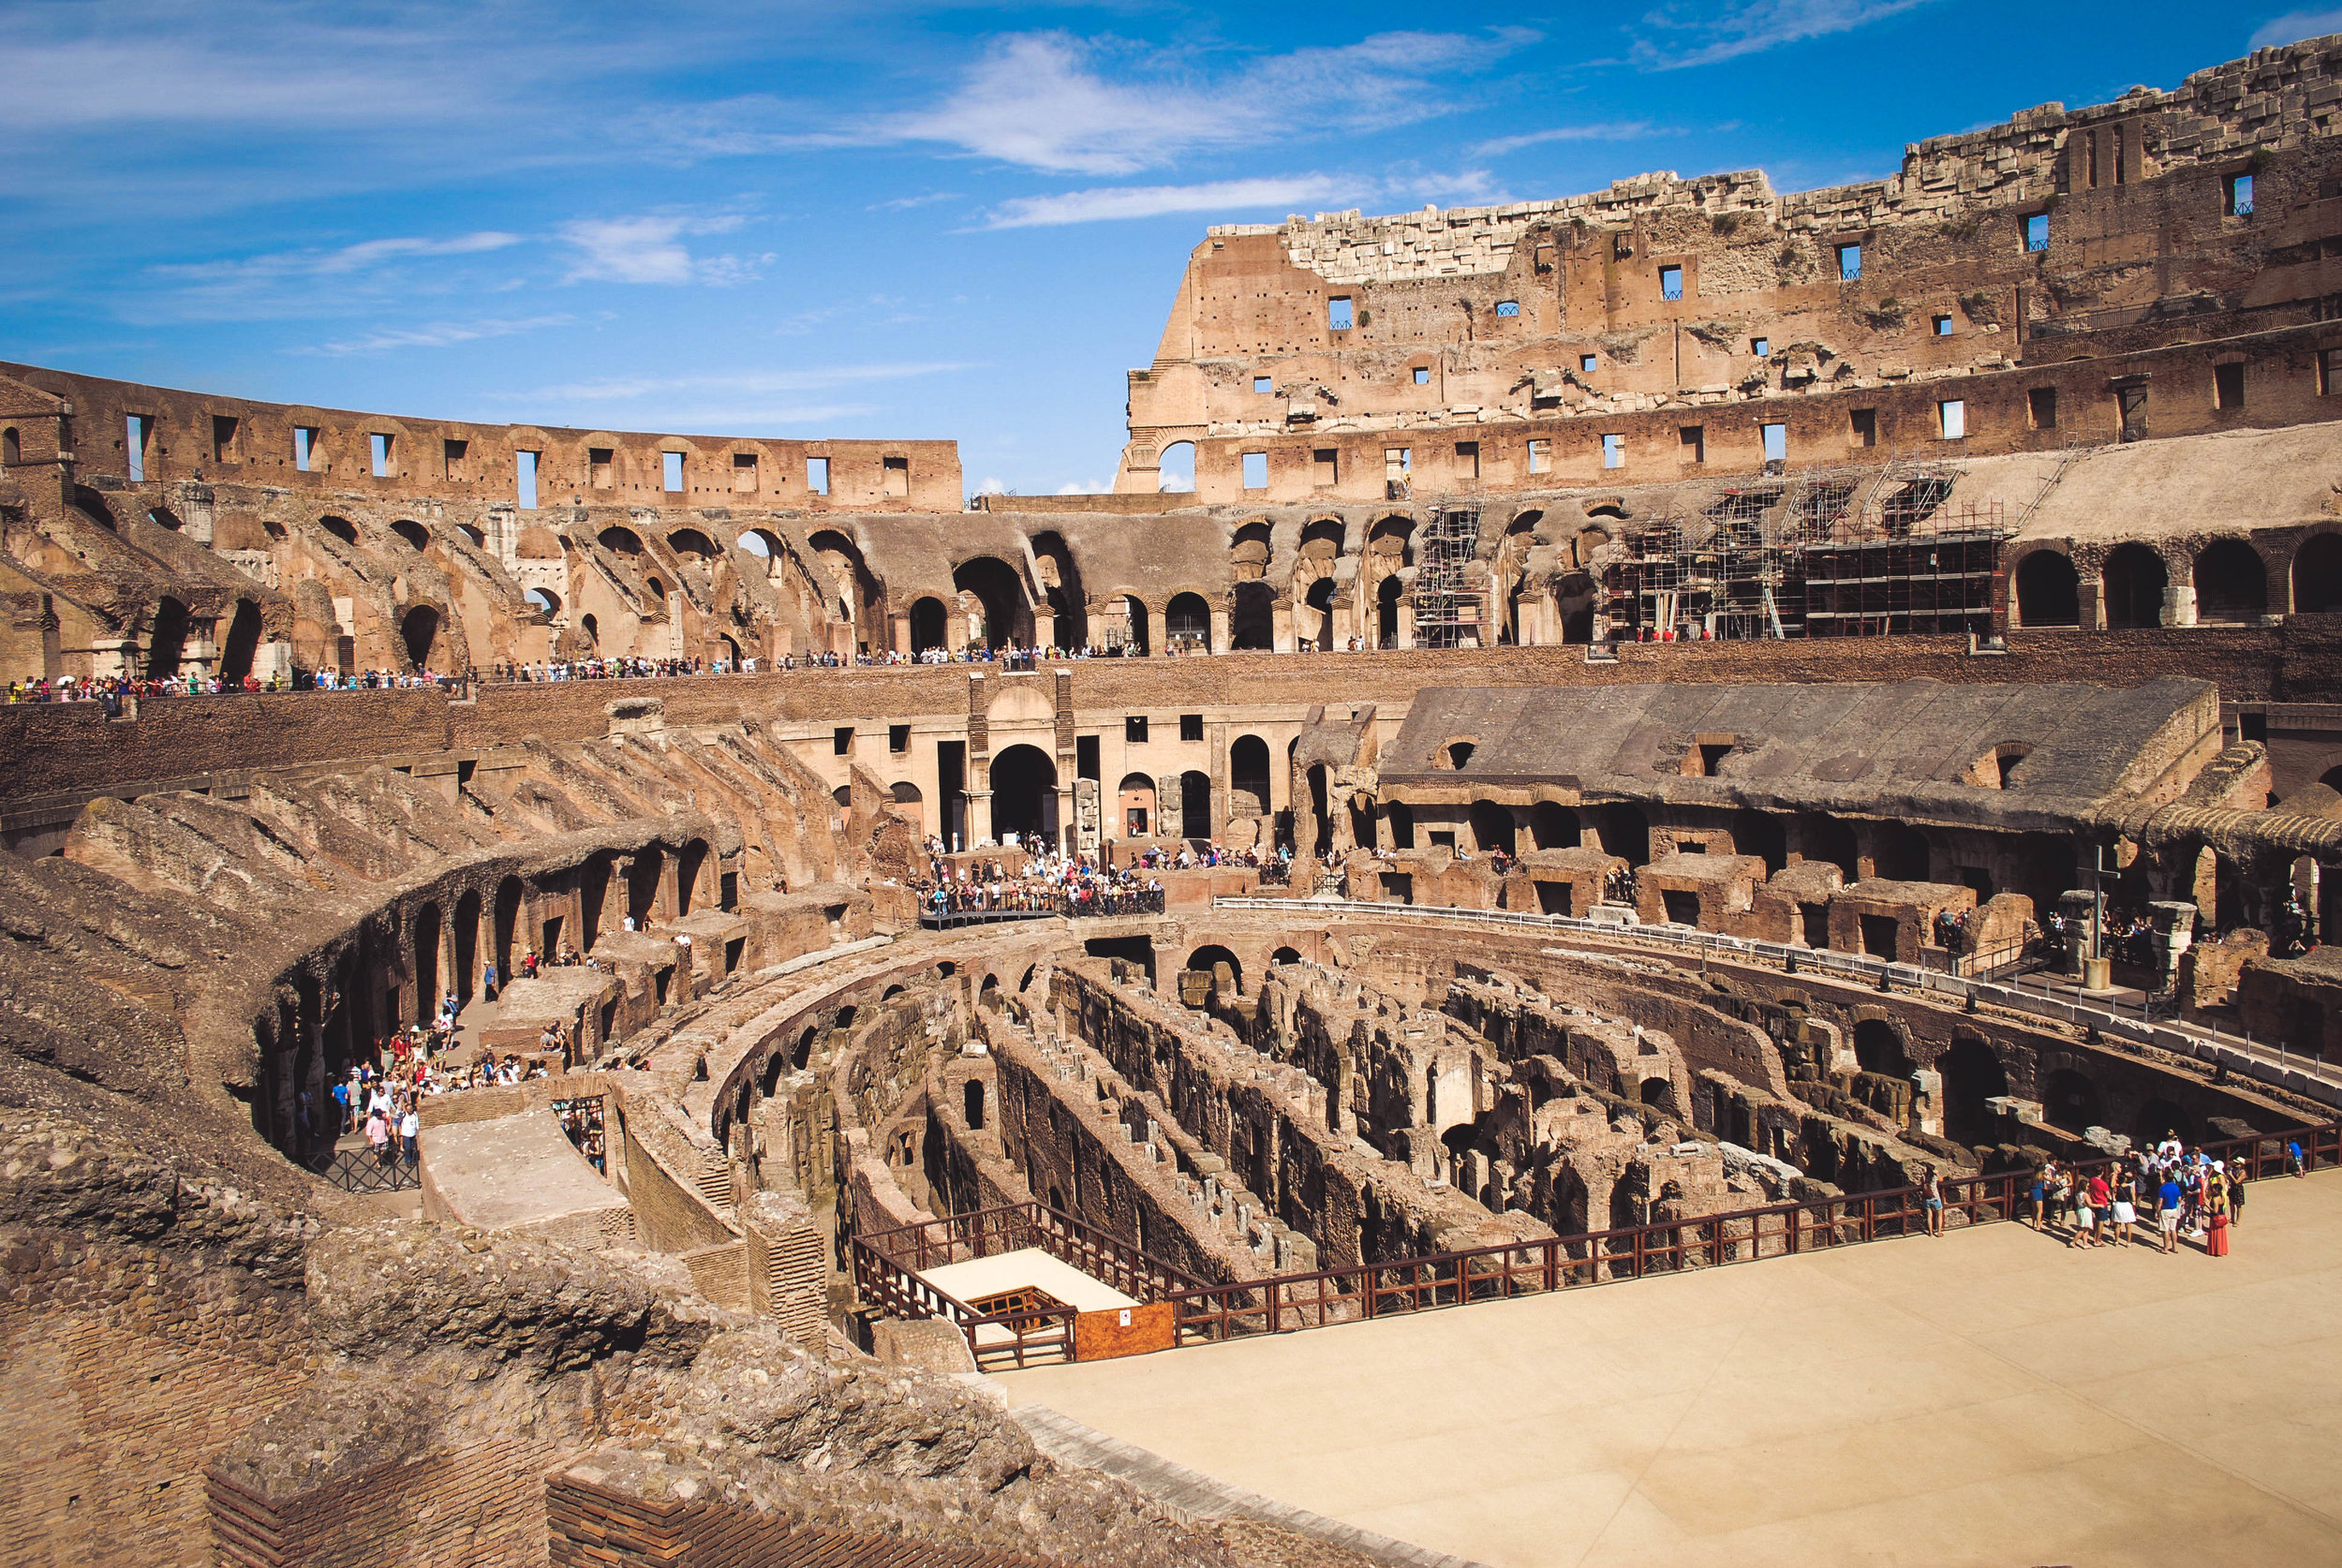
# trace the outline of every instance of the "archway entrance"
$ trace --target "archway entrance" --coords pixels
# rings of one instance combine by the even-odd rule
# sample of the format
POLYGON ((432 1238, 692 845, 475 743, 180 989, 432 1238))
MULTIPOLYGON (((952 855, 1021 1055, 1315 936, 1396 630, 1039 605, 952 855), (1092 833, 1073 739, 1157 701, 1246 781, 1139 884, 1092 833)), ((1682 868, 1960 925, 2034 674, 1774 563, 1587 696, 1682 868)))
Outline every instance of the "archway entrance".
POLYGON ((1501 851, 1509 856, 1516 851, 1516 825, 1510 809, 1483 799, 1474 802, 1469 809, 1469 823, 1476 847, 1484 852, 1501 851))
POLYGON ((2267 611, 2267 571, 2259 553, 2241 540, 2216 540, 2198 555, 2193 570, 2198 621, 2236 623, 2257 620, 2267 611))
POLYGON ((1189 771, 1181 774, 1181 810, 1180 836, 1190 839, 1208 839, 1212 836, 1211 782, 1208 775, 1199 771, 1189 771))
POLYGON ((2293 561, 2293 607, 2297 613, 2315 614, 2342 612, 2342 534, 2320 534, 2310 539, 2300 549, 2293 561))
POLYGON ((173 598, 166 597, 159 601, 154 617, 150 637, 146 673, 149 679, 164 678, 176 674, 182 661, 188 627, 188 609, 183 602, 173 598))
POLYGON ((989 770, 994 838, 1005 845, 1014 832, 1019 843, 1030 844, 1036 838, 1053 844, 1058 827, 1055 763, 1045 753, 1029 744, 1010 747, 993 759, 989 770))
POLYGON ((251 673, 262 628, 262 617, 257 606, 249 600, 239 599, 222 649, 219 671, 223 682, 240 685, 251 673))
POLYGON ((1031 615, 1018 576, 1007 564, 993 556, 981 556, 961 565, 954 573, 954 586, 964 594, 972 594, 981 605, 983 625, 982 641, 993 650, 1011 645, 1030 645, 1032 641, 1031 615))
POLYGON ((1376 643, 1380 649, 1394 649, 1400 644, 1400 606, 1404 594, 1404 585, 1399 576, 1394 573, 1384 577, 1376 589, 1376 643))
POLYGON ((427 668, 431 662, 440 626, 440 616, 437 609, 427 605, 418 605, 409 610, 401 621, 401 637, 410 666, 419 669, 427 668))
POLYGON ((947 611, 941 599, 930 596, 918 599, 911 607, 910 615, 911 650, 914 655, 947 646, 947 611))
POLYGON ((1267 651, 1272 648, 1275 592, 1265 582, 1239 583, 1236 588, 1232 614, 1230 645, 1232 649, 1267 651))
POLYGON ((1231 747, 1229 763, 1232 817, 1267 815, 1270 808, 1271 791, 1268 746, 1262 738, 1250 734, 1238 737, 1231 747))
POLYGON ((1206 600, 1194 592, 1183 592, 1173 597, 1166 606, 1164 619, 1165 638, 1170 650, 1175 652, 1183 646, 1200 649, 1208 646, 1210 631, 1209 611, 1206 600))
POLYGON ((2038 550, 2025 556, 2016 572, 2017 624, 2024 628, 2078 626, 2080 618, 2078 572, 2067 555, 2053 550, 2038 550))
POLYGON ((2109 554, 2102 571, 2102 594, 2109 629, 2142 629, 2161 626, 2169 574, 2161 555, 2143 544, 2126 543, 2109 554))
POLYGON ((1974 1146, 1989 1141, 1996 1133, 1998 1119, 1987 1102, 2008 1093, 2007 1074, 1998 1058, 1984 1042, 1971 1038, 1957 1041, 1937 1058, 1936 1070, 1941 1073, 1945 1133, 1955 1142, 1974 1146))
POLYGON ((2081 1132, 2100 1121, 2098 1097, 2094 1085, 2080 1072, 2069 1069, 2060 1069, 2050 1073, 2042 1090, 2043 1117, 2051 1125, 2067 1132, 2081 1132))
POLYGON ((1581 841, 1581 827, 1576 812, 1569 807, 1550 802, 1540 802, 1532 808, 1530 822, 1533 843, 1536 849, 1563 849, 1579 847, 1581 841))

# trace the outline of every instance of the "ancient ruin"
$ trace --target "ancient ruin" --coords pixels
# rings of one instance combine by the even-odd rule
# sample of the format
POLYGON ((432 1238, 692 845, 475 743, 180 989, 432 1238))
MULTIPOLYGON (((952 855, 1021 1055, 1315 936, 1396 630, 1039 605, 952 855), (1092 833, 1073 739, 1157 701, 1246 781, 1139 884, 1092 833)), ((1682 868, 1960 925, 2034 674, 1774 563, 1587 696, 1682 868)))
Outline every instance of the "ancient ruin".
POLYGON ((1003 1375, 1693 1272, 1919 1233, 1918 1184, 1953 1182, 1957 1228, 2012 1219, 2039 1160, 2096 1161, 2175 1135, 2262 1170, 2297 1132, 2320 1168, 2336 1162, 2342 909, 2342 37, 1910 147, 1893 180, 1784 196, 1759 172, 1624 179, 1601 193, 1505 207, 1213 227, 1191 258, 1153 363, 1129 373, 1129 440, 1110 496, 970 499, 951 442, 792 441, 475 424, 259 403, 0 364, 0 1347, 16 1463, 0 1481, 0 1563, 1326 1564, 1431 1559, 1299 1517, 1173 1501, 1003 1395, 1003 1375), (357 1067, 398 1074, 448 1008, 412 1142, 335 1103, 357 1067), (1162 488, 1184 444, 1194 489, 1162 488))

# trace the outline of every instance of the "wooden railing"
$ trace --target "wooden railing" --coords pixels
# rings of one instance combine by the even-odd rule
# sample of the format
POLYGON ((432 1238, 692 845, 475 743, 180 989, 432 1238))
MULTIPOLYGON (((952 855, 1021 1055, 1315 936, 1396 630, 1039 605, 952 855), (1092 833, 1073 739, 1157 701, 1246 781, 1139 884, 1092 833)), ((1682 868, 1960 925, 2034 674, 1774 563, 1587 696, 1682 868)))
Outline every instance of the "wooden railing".
MULTIPOLYGON (((1033 1246, 1144 1302, 1168 1300, 1176 1311, 1175 1345, 1198 1344, 1322 1326, 1814 1251, 1925 1232, 1927 1216, 1920 1189, 1906 1187, 1561 1236, 1211 1286, 1040 1203, 1002 1206, 853 1238, 854 1275, 863 1300, 897 1318, 947 1318, 965 1331, 981 1368, 1074 1358, 1074 1308, 982 1315, 919 1278, 919 1270, 1033 1246)), ((2342 1166, 2342 1121, 2327 1121, 2200 1146, 2251 1181, 2286 1171, 2288 1142, 2300 1143, 2306 1171, 2342 1166)), ((2030 1171, 2015 1170, 1942 1182, 1947 1223, 1981 1224, 2022 1218, 2029 1203, 2030 1171)), ((2112 1158, 2066 1165, 2080 1176, 2116 1166, 2112 1158)))

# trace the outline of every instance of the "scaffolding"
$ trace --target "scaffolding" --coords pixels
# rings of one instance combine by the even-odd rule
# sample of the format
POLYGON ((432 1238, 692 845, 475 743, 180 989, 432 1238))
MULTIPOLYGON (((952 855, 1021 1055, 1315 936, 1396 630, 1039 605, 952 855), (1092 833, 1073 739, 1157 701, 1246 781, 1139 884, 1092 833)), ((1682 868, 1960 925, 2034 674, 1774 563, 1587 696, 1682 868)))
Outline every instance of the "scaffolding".
POLYGON ((1443 506, 1433 511, 1421 540, 1412 596, 1415 644, 1419 647, 1448 648, 1489 645, 1488 577, 1479 561, 1480 512, 1476 508, 1443 506))
POLYGON ((1712 492, 1695 512, 1673 496, 1623 541, 1626 555, 1605 575, 1604 600, 1609 632, 1632 639, 1666 635, 1731 639, 1863 635, 1876 633, 1991 631, 2003 544, 2009 535, 1997 502, 1952 504, 1958 468, 1899 455, 1881 465, 1841 465, 1769 476, 1712 492))

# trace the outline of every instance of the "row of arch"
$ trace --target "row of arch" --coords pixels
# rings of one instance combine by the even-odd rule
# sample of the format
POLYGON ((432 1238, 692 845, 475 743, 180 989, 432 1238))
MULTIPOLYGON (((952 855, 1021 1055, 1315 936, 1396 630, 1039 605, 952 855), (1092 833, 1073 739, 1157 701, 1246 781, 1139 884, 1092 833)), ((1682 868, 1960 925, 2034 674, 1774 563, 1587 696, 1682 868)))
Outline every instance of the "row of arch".
MULTIPOLYGON (((2213 540, 2197 553, 2187 570, 2199 623, 2247 623, 2271 613, 2271 567, 2260 550, 2240 538, 2213 540)), ((2163 626, 2172 578, 2165 555, 2145 543, 2127 542, 2107 553, 2097 584, 2108 629, 2142 629, 2163 626)), ((2082 578, 2071 557, 2054 549, 2037 549, 2023 555, 2013 575, 2012 625, 2028 628, 2080 626, 2082 618, 2082 578)), ((2304 540, 2285 568, 2291 611, 2304 614, 2342 613, 2342 533, 2323 532, 2304 540)))

